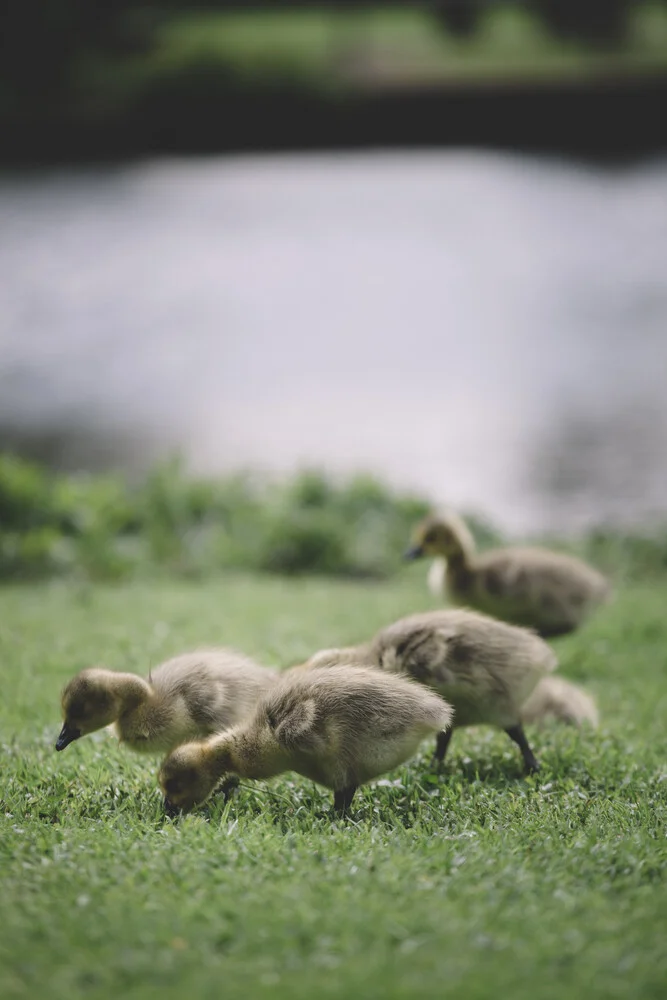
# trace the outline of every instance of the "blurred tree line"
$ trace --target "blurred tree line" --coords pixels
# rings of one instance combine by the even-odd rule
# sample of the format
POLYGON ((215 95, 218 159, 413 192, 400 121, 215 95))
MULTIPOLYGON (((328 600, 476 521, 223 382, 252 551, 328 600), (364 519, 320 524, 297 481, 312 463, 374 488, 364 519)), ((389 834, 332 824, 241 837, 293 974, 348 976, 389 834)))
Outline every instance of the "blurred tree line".
MULTIPOLYGON (((0 36, 0 107, 40 110, 58 102, 70 91, 82 58, 135 53, 149 48, 156 28, 162 19, 178 12, 190 14, 203 9, 238 12, 261 8, 320 7, 351 10, 369 6, 350 0, 326 3, 310 2, 233 2, 229 0, 200 0, 195 5, 179 0, 104 0, 100 3, 83 0, 4 0, 0 36)), ((507 4, 535 11, 558 36, 568 39, 577 38, 592 42, 616 42, 622 38, 633 0, 507 0, 507 4)), ((505 0, 424 0, 420 6, 435 14, 450 33, 459 36, 473 34, 481 17, 491 7, 505 4, 505 0)), ((388 6, 413 6, 394 2, 388 6)))
MULTIPOLYGON (((595 44, 621 42, 626 32, 628 19, 634 0, 521 0, 514 6, 523 6, 536 12, 554 35, 565 40, 577 40, 595 44)), ((468 36, 478 29, 480 18, 490 7, 499 5, 506 0, 435 0, 434 6, 440 20, 451 33, 460 36, 468 36)))

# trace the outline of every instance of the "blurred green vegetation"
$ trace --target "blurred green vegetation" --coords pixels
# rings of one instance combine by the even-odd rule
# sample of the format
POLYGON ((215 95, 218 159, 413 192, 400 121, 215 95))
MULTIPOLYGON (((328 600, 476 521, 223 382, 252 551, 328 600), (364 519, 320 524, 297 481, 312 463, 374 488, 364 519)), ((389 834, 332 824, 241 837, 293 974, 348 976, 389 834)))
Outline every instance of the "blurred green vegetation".
POLYGON ((429 83, 481 77, 520 79, 580 78, 606 71, 634 74, 667 67, 667 4, 662 0, 648 0, 630 5, 624 37, 616 44, 594 46, 565 30, 555 34, 542 19, 549 5, 493 4, 481 11, 471 35, 454 34, 437 14, 437 5, 350 9, 323 8, 234 11, 201 10, 177 3, 153 4, 117 0, 100 8, 78 0, 56 0, 44 6, 39 0, 7 0, 0 42, 0 114, 49 113, 60 104, 72 114, 94 117, 114 113, 147 113, 158 100, 197 96, 203 99, 241 92, 294 88, 300 92, 328 92, 398 84, 429 83))
MULTIPOLYGON (((177 577, 207 577, 224 570, 241 569, 291 575, 316 574, 353 578, 387 578, 402 568, 402 555, 415 524, 431 507, 430 499, 397 492, 367 474, 340 481, 313 469, 279 482, 242 473, 215 480, 188 477, 177 460, 156 468, 144 481, 132 487, 119 477, 57 474, 8 454, 0 455, 0 580, 12 580, 62 576, 90 580, 110 580, 164 573, 177 577)), ((548 538, 549 545, 579 553, 619 579, 639 579, 667 574, 667 527, 645 534, 600 528, 571 543, 548 538)), ((467 516, 480 548, 504 543, 501 534, 481 516, 467 516)))
POLYGON ((136 488, 113 476, 61 476, 10 455, 0 455, 0 579, 35 578, 50 575, 77 575, 95 579, 123 578, 160 569, 181 577, 206 575, 227 567, 292 574, 313 572, 352 577, 385 577, 397 569, 412 524, 429 509, 425 500, 395 493, 371 477, 358 476, 340 484, 316 471, 304 471, 283 484, 241 474, 218 480, 188 479, 178 461, 157 468, 136 488))
POLYGON ((596 72, 604 66, 633 71, 667 65, 667 5, 660 0, 647 0, 634 5, 628 17, 627 36, 615 47, 592 47, 584 41, 555 35, 536 12, 513 4, 491 5, 480 17, 476 32, 469 37, 456 37, 438 20, 435 10, 416 7, 346 11, 325 10, 240 13, 191 13, 165 21, 156 33, 152 71, 185 64, 194 65, 207 60, 219 62, 241 77, 299 79, 325 86, 407 80, 412 82, 487 76, 579 75, 596 72))

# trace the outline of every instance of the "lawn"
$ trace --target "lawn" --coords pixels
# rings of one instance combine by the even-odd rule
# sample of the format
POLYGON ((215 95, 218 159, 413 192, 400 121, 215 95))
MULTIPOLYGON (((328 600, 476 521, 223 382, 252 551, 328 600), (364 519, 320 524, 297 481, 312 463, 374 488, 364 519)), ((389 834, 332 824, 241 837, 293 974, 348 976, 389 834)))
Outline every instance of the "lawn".
POLYGON ((505 736, 484 729, 456 734, 443 776, 428 773, 428 745, 422 757, 359 795, 351 821, 331 821, 329 793, 293 775, 265 785, 245 783, 236 799, 175 821, 164 819, 155 782, 156 762, 118 749, 106 734, 83 740, 57 756, 52 747, 60 725, 58 695, 65 678, 92 661, 142 672, 168 655, 204 643, 234 644, 265 662, 286 666, 320 646, 359 640, 397 616, 429 605, 422 566, 390 583, 368 584, 239 576, 207 584, 162 582, 87 589, 59 584, 0 590, 0 652, 2 664, 0 812, 0 995, 9 998, 142 997, 429 998, 642 998, 664 997, 667 989, 667 840, 667 657, 666 584, 629 587, 579 635, 558 642, 563 674, 586 685, 599 699, 603 725, 596 735, 557 728, 531 735, 544 769, 537 779, 522 779, 519 756, 505 736))

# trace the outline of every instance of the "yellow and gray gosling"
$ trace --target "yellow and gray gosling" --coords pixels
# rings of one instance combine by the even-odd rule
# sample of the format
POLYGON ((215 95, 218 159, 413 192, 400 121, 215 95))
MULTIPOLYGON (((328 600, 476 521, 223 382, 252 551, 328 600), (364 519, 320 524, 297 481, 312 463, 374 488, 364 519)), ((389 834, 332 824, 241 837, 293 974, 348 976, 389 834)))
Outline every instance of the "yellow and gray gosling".
POLYGON ((529 744, 522 725, 522 707, 540 681, 556 668, 557 660, 552 650, 532 631, 507 624, 473 611, 454 609, 413 614, 380 630, 370 642, 355 647, 319 651, 303 667, 314 669, 332 668, 343 661, 353 666, 369 666, 394 674, 406 675, 435 690, 454 708, 453 724, 438 735, 434 760, 440 762, 444 759, 453 729, 480 724, 489 724, 504 730, 521 751, 526 769, 529 773, 539 770, 539 764, 529 744))
POLYGON ((534 628, 544 638, 566 634, 577 628, 600 605, 610 598, 610 583, 596 570, 577 558, 543 549, 510 547, 476 554, 472 536, 465 523, 453 513, 429 516, 417 527, 412 546, 404 555, 408 560, 428 556, 436 559, 428 576, 431 589, 439 577, 444 577, 444 592, 454 604, 472 608, 513 624, 534 628), (439 560, 446 560, 444 575, 439 560))
MULTIPOLYGON (((596 730, 599 724, 599 712, 595 701, 590 694, 577 685, 558 676, 548 675, 542 678, 523 704, 520 711, 520 720, 523 725, 541 725, 553 721, 582 728, 585 724, 596 730)), ((348 660, 352 665, 364 665, 363 646, 323 650, 314 654, 307 662, 291 669, 311 669, 315 667, 329 667, 348 660)))
POLYGON ((117 672, 99 667, 86 668, 67 683, 61 696, 63 726, 54 748, 59 752, 79 738, 113 724, 119 740, 136 751, 165 753, 181 743, 219 731, 237 723, 248 716, 262 694, 276 682, 279 674, 257 664, 240 653, 227 649, 203 649, 174 657, 152 670, 147 679, 131 673, 117 672))
POLYGON ((524 724, 541 725, 546 722, 555 721, 575 726, 579 728, 587 725, 594 729, 598 728, 599 720, 598 709, 592 696, 578 686, 560 677, 548 676, 541 680, 521 708, 521 719, 524 724))
POLYGON ((447 729, 451 722, 452 710, 438 695, 400 676, 384 676, 374 669, 352 669, 344 663, 327 669, 289 671, 261 698, 251 718, 232 729, 201 742, 188 743, 172 752, 160 767, 159 780, 165 799, 165 808, 170 814, 190 808, 208 799, 222 777, 231 774, 241 778, 264 779, 292 770, 334 791, 334 809, 342 813, 349 808, 357 787, 392 769, 412 757, 425 737, 447 729))
MULTIPOLYGON (((599 714, 597 706, 592 696, 580 687, 558 676, 548 675, 541 679, 521 707, 520 712, 520 724, 541 726, 550 722, 556 722, 581 728, 586 725, 595 730, 599 724, 599 714)), ((339 664, 344 660, 354 665, 369 665, 367 658, 364 662, 364 646, 322 650, 316 653, 305 663, 292 669, 311 669, 315 667, 328 667, 339 664)))

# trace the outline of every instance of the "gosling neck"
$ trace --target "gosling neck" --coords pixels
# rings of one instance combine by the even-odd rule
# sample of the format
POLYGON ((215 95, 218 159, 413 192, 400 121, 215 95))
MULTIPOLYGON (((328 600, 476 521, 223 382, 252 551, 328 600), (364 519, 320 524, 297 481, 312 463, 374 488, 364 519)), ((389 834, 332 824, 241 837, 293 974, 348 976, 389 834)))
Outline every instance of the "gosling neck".
POLYGON ((447 570, 455 574, 470 572, 472 559, 471 554, 462 548, 448 554, 446 558, 447 570))
POLYGON ((442 557, 446 560, 447 566, 455 572, 464 571, 469 571, 472 567, 475 555, 475 549, 472 540, 457 534, 451 540, 446 552, 441 553, 442 557))
POLYGON ((277 743, 274 735, 270 730, 249 732, 245 729, 238 728, 210 738, 207 745, 208 755, 207 765, 216 780, 229 772, 243 778, 256 779, 269 778, 281 773, 286 769, 285 753, 277 743))
POLYGON ((457 545, 451 547, 448 553, 445 557, 446 561, 446 579, 460 588, 467 586, 472 578, 474 558, 474 547, 462 539, 456 538, 457 545))
POLYGON ((234 735, 230 732, 210 737, 206 744, 205 765, 215 779, 221 778, 226 774, 232 773, 243 776, 242 772, 239 768, 239 762, 234 751, 234 735))

